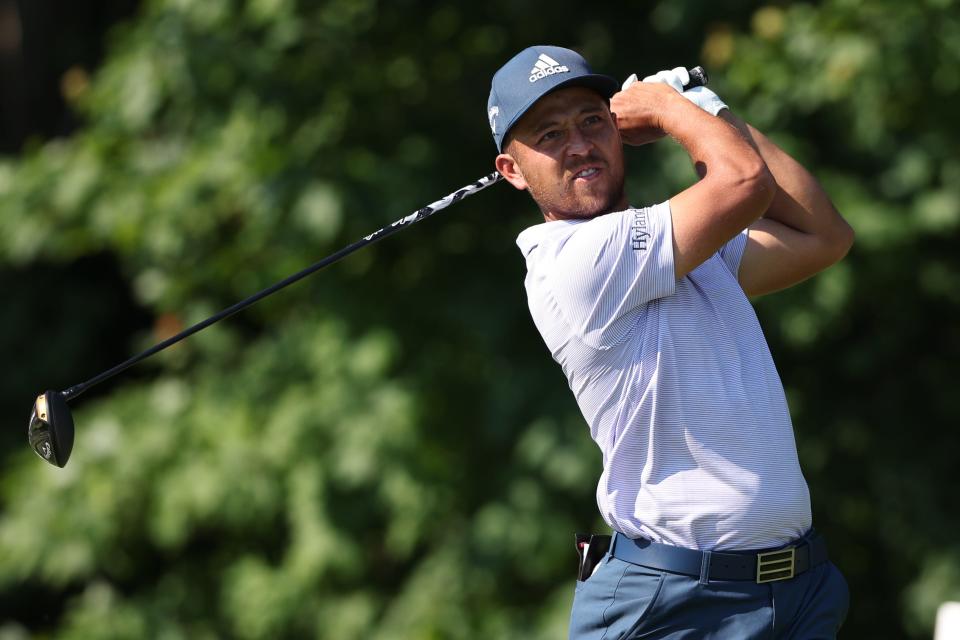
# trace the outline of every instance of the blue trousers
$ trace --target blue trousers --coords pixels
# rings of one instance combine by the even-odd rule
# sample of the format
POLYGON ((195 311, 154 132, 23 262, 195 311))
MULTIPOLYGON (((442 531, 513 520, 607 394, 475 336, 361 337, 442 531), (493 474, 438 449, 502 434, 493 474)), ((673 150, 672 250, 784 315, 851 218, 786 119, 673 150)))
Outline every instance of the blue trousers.
POLYGON ((846 616, 849 603, 849 588, 840 572, 830 561, 812 568, 790 580, 763 584, 746 581, 711 581, 702 585, 697 578, 654 570, 625 562, 608 554, 588 582, 578 582, 571 615, 569 640, 700 639, 745 640, 760 639, 820 640, 834 638, 846 616))

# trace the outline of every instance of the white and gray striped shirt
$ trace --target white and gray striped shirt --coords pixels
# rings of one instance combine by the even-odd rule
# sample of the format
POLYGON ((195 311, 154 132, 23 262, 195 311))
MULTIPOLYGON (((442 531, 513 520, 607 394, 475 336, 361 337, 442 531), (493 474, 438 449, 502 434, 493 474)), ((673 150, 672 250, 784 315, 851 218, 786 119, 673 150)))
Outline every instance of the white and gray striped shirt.
POLYGON ((524 230, 517 239, 527 263, 526 287, 531 314, 555 360, 561 365, 604 460, 597 492, 598 505, 605 520, 623 534, 698 549, 758 549, 783 544, 802 535, 811 526, 810 495, 799 465, 792 426, 780 379, 754 311, 735 277, 747 239, 744 231, 681 280, 675 280, 669 202, 652 207, 615 212, 591 220, 546 222, 524 230))

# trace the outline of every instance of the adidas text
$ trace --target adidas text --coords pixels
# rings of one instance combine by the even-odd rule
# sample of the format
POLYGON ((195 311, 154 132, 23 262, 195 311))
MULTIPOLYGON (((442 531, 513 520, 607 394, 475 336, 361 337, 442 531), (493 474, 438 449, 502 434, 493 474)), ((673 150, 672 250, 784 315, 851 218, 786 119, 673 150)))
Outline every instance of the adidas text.
POLYGON ((532 83, 551 75, 569 72, 569 68, 565 65, 562 65, 557 61, 545 54, 541 53, 530 72, 529 82, 532 83))
POLYGON ((564 65, 560 65, 556 66, 552 66, 545 69, 539 69, 529 77, 529 82, 533 83, 550 75, 561 73, 569 72, 569 68, 564 65))

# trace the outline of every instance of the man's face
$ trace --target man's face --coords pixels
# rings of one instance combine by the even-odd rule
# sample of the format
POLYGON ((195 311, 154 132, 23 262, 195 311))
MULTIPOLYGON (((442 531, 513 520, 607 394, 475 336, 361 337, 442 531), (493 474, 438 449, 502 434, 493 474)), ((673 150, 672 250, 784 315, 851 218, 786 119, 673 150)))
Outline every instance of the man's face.
POLYGON ((548 220, 590 218, 627 207, 624 192, 624 166, 621 137, 606 100, 593 90, 583 87, 571 87, 553 92, 540 99, 511 130, 509 143, 497 160, 497 166, 516 187, 528 190, 548 220))

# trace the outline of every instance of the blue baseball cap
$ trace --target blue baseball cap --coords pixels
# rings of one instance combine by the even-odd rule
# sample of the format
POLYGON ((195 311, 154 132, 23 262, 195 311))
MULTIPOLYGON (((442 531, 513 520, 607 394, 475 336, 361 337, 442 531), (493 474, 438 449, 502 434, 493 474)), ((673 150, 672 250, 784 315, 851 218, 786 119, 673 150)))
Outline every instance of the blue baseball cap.
POLYGON ((498 70, 493 77, 487 108, 488 121, 498 150, 502 151, 503 141, 509 131, 533 104, 548 93, 568 86, 584 86, 595 90, 609 100, 621 87, 613 77, 595 74, 584 58, 576 52, 565 48, 553 46, 532 46, 520 52, 498 70))

